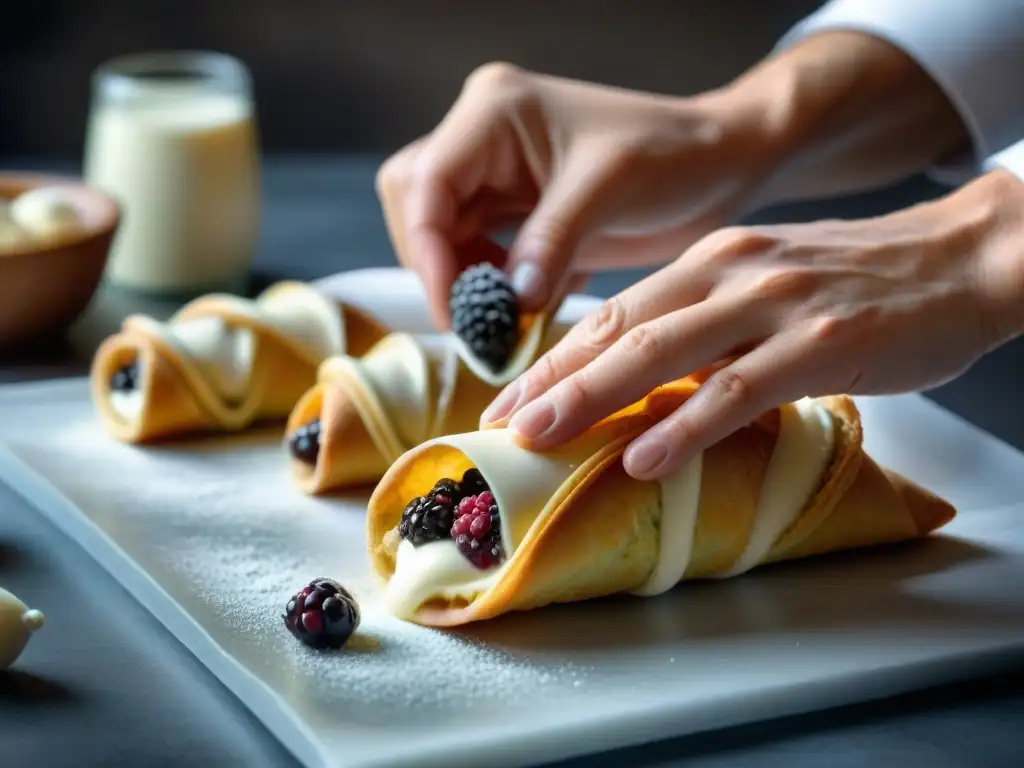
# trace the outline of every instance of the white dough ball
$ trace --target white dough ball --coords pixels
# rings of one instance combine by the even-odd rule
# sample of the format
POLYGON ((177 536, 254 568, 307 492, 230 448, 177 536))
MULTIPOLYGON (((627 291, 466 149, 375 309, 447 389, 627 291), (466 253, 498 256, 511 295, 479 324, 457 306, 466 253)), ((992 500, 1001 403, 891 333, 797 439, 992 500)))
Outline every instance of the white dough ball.
POLYGON ((38 611, 30 610, 19 599, 9 592, 0 587, 0 670, 6 669, 16 661, 26 646, 33 632, 41 628, 44 623, 44 616, 38 611))
POLYGON ((25 230, 36 237, 44 239, 52 239, 78 232, 82 227, 82 222, 77 210, 60 189, 42 187, 30 190, 20 195, 11 203, 9 212, 11 220, 25 230))

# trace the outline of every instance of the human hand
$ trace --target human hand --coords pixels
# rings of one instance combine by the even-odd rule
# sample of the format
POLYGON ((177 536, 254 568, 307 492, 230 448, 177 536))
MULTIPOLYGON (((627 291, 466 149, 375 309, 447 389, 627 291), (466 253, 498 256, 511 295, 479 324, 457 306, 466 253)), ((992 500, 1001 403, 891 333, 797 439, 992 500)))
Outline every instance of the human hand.
POLYGON ((528 449, 545 449, 561 443, 663 384, 705 368, 713 371, 692 397, 632 442, 624 456, 626 472, 639 479, 655 479, 684 464, 689 458, 782 403, 808 396, 893 393, 932 387, 957 376, 989 350, 1024 330, 1024 183, 1000 170, 941 200, 875 219, 721 230, 699 242, 674 263, 605 303, 500 395, 481 419, 486 424, 511 415, 510 427, 528 449))
POLYGON ((724 92, 683 99, 641 93, 529 73, 506 64, 489 64, 472 73, 450 112, 433 132, 401 150, 381 166, 376 185, 392 243, 402 264, 417 271, 424 284, 432 315, 440 328, 448 326, 448 293, 457 274, 468 265, 485 260, 507 269, 524 308, 537 311, 549 306, 563 295, 574 271, 666 262, 696 240, 733 217, 770 163, 766 125, 754 100, 724 92), (523 223, 508 253, 490 238, 497 229, 523 223))

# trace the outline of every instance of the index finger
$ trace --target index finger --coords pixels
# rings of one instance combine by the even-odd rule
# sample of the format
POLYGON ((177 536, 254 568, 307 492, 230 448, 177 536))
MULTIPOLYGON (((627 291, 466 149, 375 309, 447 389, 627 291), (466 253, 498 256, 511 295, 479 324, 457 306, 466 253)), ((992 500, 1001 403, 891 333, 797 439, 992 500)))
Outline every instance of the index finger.
MULTIPOLYGON (((463 93, 438 127, 421 145, 411 165, 398 206, 405 249, 404 260, 420 274, 435 323, 443 329, 449 324, 448 298, 451 287, 464 262, 504 259, 504 250, 487 239, 485 231, 466 232, 465 205, 484 185, 490 161, 490 144, 498 115, 490 102, 482 99, 471 89, 463 93)), ((480 224, 469 221, 478 230, 480 224)))

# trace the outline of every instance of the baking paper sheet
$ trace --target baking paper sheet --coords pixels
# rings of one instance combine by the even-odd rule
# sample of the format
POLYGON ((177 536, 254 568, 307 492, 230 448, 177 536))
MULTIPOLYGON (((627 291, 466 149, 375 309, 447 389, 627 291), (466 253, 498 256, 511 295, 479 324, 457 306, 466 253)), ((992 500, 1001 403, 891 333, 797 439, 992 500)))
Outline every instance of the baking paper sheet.
MULTIPOLYGON (((927 542, 766 569, 732 581, 691 585, 656 599, 611 599, 508 617, 461 632, 441 632, 397 622, 379 610, 366 556, 363 529, 366 493, 311 500, 291 488, 277 430, 142 449, 109 441, 93 417, 84 380, 0 388, 0 431, 10 451, 0 459, 0 474, 102 563, 176 634, 308 766, 521 765, 869 698, 992 670, 1011 660, 1024 641, 1024 509, 1016 504, 1024 489, 1024 458, 917 396, 861 400, 869 449, 881 460, 952 499, 962 511, 947 533, 927 542), (290 594, 318 575, 336 578, 352 588, 363 608, 363 624, 349 651, 321 654, 301 646, 288 635, 279 616, 290 594)), ((415 280, 396 270, 368 270, 331 282, 328 291, 353 294, 398 327, 423 331, 426 316, 415 280)), ((593 302, 573 302, 569 316, 583 314, 593 302)))

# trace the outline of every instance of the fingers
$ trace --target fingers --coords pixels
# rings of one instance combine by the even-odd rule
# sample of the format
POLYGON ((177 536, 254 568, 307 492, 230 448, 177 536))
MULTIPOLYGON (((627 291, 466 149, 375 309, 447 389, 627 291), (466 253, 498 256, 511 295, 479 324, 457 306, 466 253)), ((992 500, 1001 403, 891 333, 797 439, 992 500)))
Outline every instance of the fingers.
POLYGON ((668 474, 682 466, 700 452, 754 421, 765 412, 782 404, 815 393, 822 378, 821 371, 829 366, 801 329, 791 329, 772 338, 733 362, 717 370, 689 400, 631 443, 623 457, 626 472, 637 479, 652 480, 668 474))
POLYGON ((583 368, 637 326, 702 300, 710 288, 710 282, 688 270, 682 262, 678 262, 642 280, 606 302, 574 327, 524 374, 505 388, 481 417, 481 426, 512 416, 536 398, 549 391, 564 379, 583 368))
POLYGON ((422 279, 432 317, 439 328, 446 328, 449 322, 448 299, 451 285, 458 273, 460 260, 455 244, 468 240, 470 249, 484 247, 477 233, 466 232, 459 208, 482 184, 489 160, 489 147, 496 118, 492 101, 480 99, 477 92, 466 89, 434 132, 399 152, 381 167, 376 184, 390 238, 400 263, 416 271, 422 279))
POLYGON ((749 342, 761 332, 753 316, 736 301, 717 300, 702 302, 635 327, 604 352, 515 414, 509 425, 522 443, 531 449, 543 450, 562 443, 580 434, 597 421, 644 397, 655 388, 723 358, 736 348, 749 342))
POLYGON ((522 225, 510 250, 508 268, 512 278, 512 285, 525 309, 539 312, 550 307, 564 291, 572 273, 572 263, 581 246, 596 228, 607 219, 619 189, 621 166, 609 152, 607 142, 577 142, 549 182, 533 211, 522 225))

